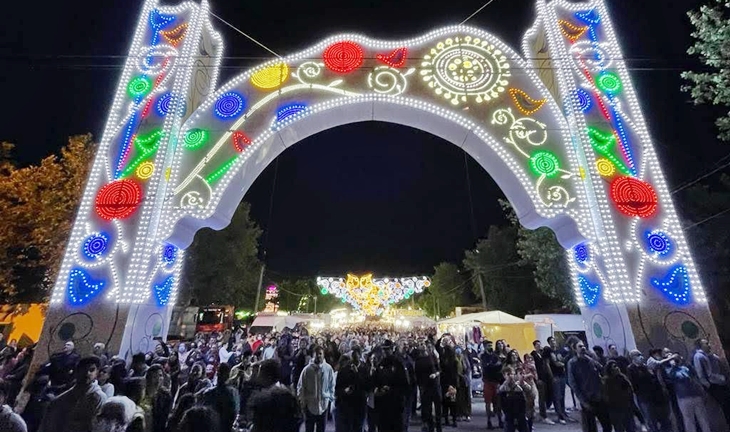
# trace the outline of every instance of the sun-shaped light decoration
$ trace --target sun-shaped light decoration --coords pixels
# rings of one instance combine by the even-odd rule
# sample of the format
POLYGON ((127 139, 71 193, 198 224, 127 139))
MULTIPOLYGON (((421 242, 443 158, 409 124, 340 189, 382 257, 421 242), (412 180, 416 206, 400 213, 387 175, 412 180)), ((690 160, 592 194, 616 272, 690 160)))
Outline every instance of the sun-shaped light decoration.
POLYGON ((506 88, 511 77, 510 66, 504 53, 489 42, 476 37, 467 36, 450 38, 438 43, 424 58, 420 72, 425 82, 439 95, 450 101, 451 105, 467 104, 472 97, 477 103, 488 102, 498 97, 506 88))

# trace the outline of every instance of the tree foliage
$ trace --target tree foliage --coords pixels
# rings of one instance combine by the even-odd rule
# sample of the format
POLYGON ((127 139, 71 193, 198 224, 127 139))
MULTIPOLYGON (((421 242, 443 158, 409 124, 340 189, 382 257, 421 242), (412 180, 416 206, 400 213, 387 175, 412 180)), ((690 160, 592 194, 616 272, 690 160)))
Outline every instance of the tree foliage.
POLYGON ((573 292, 569 269, 566 259, 565 249, 561 246, 552 230, 546 227, 530 230, 521 226, 511 205, 506 200, 500 200, 501 205, 512 225, 516 227, 518 232, 517 249, 522 265, 533 268, 534 281, 538 289, 548 297, 557 301, 559 306, 573 311, 577 310, 573 292))
MULTIPOLYGON (((481 276, 485 291, 488 309, 498 309, 519 316, 544 308, 550 303, 548 298, 539 291, 536 287, 533 275, 534 268, 521 259, 516 246, 518 239, 518 228, 512 225, 499 227, 495 226, 490 227, 486 238, 479 241, 475 250, 466 251, 463 263, 465 267, 476 276, 481 276)), ((481 298, 480 287, 475 283, 473 287, 474 294, 481 298)))
POLYGON ((724 174, 716 184, 711 185, 696 185, 683 191, 681 198, 684 205, 682 207, 686 227, 685 232, 690 245, 709 299, 709 303, 717 324, 720 335, 724 340, 726 347, 730 340, 730 320, 720 318, 730 316, 730 232, 727 228, 730 223, 730 213, 726 213, 730 206, 730 176, 724 174))
POLYGON ((315 278, 299 278, 286 280, 278 284, 280 291, 280 310, 291 312, 314 313, 316 303, 316 309, 317 313, 326 313, 333 309, 344 306, 339 299, 332 295, 322 294, 316 284, 315 278))
POLYGON ((427 315, 437 317, 445 317, 452 313, 461 300, 463 291, 469 288, 468 283, 468 279, 464 277, 459 268, 456 264, 443 262, 434 267, 434 274, 431 279, 431 285, 418 297, 417 302, 420 307, 425 311, 427 315))
MULTIPOLYGON (((711 4, 702 6, 698 11, 692 11, 688 13, 691 22, 695 29, 692 35, 695 43, 688 49, 688 53, 699 57, 700 62, 708 68, 704 72, 688 71, 683 73, 682 77, 691 83, 682 88, 690 93, 695 104, 707 104, 730 107, 730 18, 728 14, 730 10, 730 4, 725 0, 712 0, 711 4)), ((720 130, 719 138, 726 141, 730 140, 730 112, 717 120, 716 124, 720 130)))
POLYGON ((0 152, 0 240, 0 303, 12 303, 42 302, 46 300, 57 274, 81 198, 96 147, 91 134, 70 137, 67 145, 61 149, 60 156, 54 155, 48 156, 37 165, 20 168, 14 163, 12 156, 13 144, 2 143, 0 152))
MULTIPOLYGON (((192 244, 186 253, 181 304, 185 304, 186 297, 189 302, 196 305, 219 304, 232 305, 240 308, 253 309, 261 270, 261 263, 258 257, 258 242, 262 231, 250 217, 250 205, 243 201, 236 211, 229 226, 222 230, 203 229, 197 233, 192 244)), ((263 294, 259 303, 263 304, 263 294)))

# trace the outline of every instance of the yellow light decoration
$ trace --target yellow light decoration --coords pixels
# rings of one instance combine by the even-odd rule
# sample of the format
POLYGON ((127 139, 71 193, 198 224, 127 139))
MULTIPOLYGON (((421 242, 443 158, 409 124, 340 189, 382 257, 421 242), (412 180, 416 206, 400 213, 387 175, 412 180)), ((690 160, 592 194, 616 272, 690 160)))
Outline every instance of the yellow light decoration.
POLYGON ((139 165, 136 170, 135 173, 138 178, 142 180, 146 180, 150 178, 153 174, 154 170, 154 163, 147 161, 139 165))
POLYGON ((177 47, 184 38, 186 34, 188 26, 188 23, 184 23, 170 30, 164 31, 159 32, 168 43, 174 47, 177 47))
POLYGON ((253 74, 250 80, 251 84, 261 89, 273 89, 277 88, 287 81, 289 74, 289 68, 286 63, 280 62, 267 67, 253 74))
POLYGON ((530 97, 527 93, 522 90, 514 88, 509 89, 509 94, 518 110, 524 115, 528 116, 533 114, 539 110, 548 99, 541 99, 537 100, 530 97))
POLYGON ((569 39, 572 43, 576 42, 589 28, 588 26, 577 26, 565 20, 559 20, 559 27, 564 36, 569 39))
POLYGON ((596 159, 596 166, 599 174, 604 177, 610 177, 614 175, 616 171, 616 169, 612 162, 607 159, 603 158, 596 159))
POLYGON ((426 277, 388 278, 373 278, 372 273, 361 276, 349 274, 344 278, 318 278, 317 282, 322 294, 331 294, 341 299, 343 303, 350 303, 355 309, 360 311, 364 314, 372 316, 381 315, 393 305, 416 294, 420 293, 431 284, 430 280, 426 277))

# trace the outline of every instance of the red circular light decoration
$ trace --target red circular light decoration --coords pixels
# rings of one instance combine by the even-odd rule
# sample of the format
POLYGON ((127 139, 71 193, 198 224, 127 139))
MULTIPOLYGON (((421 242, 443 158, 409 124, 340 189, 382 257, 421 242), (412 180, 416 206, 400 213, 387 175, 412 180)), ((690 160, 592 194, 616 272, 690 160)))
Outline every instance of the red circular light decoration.
POLYGON ((335 72, 344 74, 352 72, 362 65, 364 57, 364 52, 360 45, 350 41, 343 41, 331 45, 324 51, 323 58, 325 64, 327 68, 335 72))
POLYGON ((658 211, 658 197, 653 187, 649 184, 631 177, 622 176, 617 178, 611 183, 610 188, 611 197, 617 209, 625 215, 646 218, 652 217, 658 211))
POLYGON ((115 181, 104 186, 98 191, 95 203, 95 208, 96 212, 101 218, 106 220, 119 219, 124 219, 132 215, 137 209, 141 203, 142 199, 142 189, 139 183, 128 179, 115 181))

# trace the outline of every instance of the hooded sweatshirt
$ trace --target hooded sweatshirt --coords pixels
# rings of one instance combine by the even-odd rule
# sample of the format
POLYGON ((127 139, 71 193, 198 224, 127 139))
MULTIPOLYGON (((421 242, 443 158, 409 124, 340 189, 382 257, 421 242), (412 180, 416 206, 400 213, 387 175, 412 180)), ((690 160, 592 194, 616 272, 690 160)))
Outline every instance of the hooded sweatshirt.
POLYGON ((0 431, 7 432, 27 432, 26 422, 7 405, 3 405, 0 408, 0 431))

